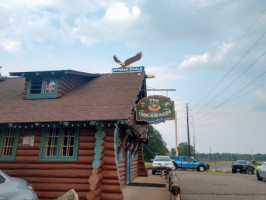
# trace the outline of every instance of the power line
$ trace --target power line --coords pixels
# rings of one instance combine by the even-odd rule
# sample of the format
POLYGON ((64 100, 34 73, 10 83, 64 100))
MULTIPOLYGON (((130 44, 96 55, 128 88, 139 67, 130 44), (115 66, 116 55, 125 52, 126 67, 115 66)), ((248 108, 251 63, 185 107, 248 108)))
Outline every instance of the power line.
POLYGON ((211 103, 216 99, 228 89, 230 85, 231 85, 241 77, 250 69, 263 57, 266 55, 266 52, 263 53, 250 65, 238 76, 223 88, 223 90, 217 94, 214 98, 209 101, 202 109, 204 109, 211 103))
MULTIPOLYGON (((253 28, 257 23, 261 17, 262 17, 266 10, 265 8, 262 13, 259 15, 258 16, 255 20, 249 27, 246 32, 245 32, 241 38, 233 48, 233 49, 230 54, 228 54, 221 64, 220 63, 219 68, 221 68, 221 67, 226 60, 228 59, 231 54, 233 54, 236 49, 236 48, 240 43, 248 34, 253 28)), ((198 96, 201 92, 202 90, 212 78, 216 75, 218 71, 217 72, 216 70, 215 75, 211 74, 207 80, 198 91, 199 92, 195 95, 198 96)), ((204 98, 202 98, 196 103, 195 107, 201 103, 204 98)), ((189 103, 191 103, 191 100, 189 100, 189 103)))
POLYGON ((211 110, 199 118, 199 120, 205 117, 210 113, 212 112, 226 103, 231 101, 231 100, 235 98, 235 96, 236 96, 250 85, 253 83, 265 74, 266 74, 266 71, 265 71, 262 73, 250 82, 243 87, 237 92, 228 98, 220 104, 215 107, 211 110))
POLYGON ((253 88, 250 90, 244 93, 232 98, 230 101, 232 101, 243 96, 248 94, 252 92, 257 90, 266 86, 266 84, 262 84, 264 85, 260 85, 255 88, 253 88))
POLYGON ((245 53, 233 66, 223 77, 208 93, 208 94, 201 99, 201 100, 205 98, 211 94, 220 84, 236 67, 249 53, 259 42, 265 35, 266 34, 266 30, 255 42, 245 53))

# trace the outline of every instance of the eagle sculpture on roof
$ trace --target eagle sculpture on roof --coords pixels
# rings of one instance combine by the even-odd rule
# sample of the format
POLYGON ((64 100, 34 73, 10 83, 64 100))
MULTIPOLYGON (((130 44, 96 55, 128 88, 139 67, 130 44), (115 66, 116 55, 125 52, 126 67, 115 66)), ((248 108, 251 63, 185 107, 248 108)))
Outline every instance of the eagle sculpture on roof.
POLYGON ((134 56, 130 58, 129 58, 123 62, 122 62, 114 55, 113 57, 114 61, 120 64, 121 66, 121 68, 128 67, 132 67, 128 65, 133 64, 131 63, 135 62, 141 59, 142 55, 142 52, 140 52, 138 53, 134 56))

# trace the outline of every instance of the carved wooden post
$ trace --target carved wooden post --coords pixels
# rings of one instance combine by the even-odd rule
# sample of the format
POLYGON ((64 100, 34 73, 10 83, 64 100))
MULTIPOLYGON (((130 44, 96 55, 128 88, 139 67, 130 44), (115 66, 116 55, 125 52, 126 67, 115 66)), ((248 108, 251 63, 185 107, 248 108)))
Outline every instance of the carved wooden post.
POLYGON ((95 134, 96 142, 95 140, 94 156, 94 160, 92 164, 93 170, 92 169, 92 174, 89 179, 88 181, 90 185, 90 190, 86 195, 87 200, 95 200, 100 198, 101 192, 101 183, 103 179, 102 172, 102 166, 103 160, 102 162, 102 157, 104 150, 104 142, 103 138, 105 137, 105 133, 102 130, 102 124, 100 123, 99 122, 96 126, 97 131, 95 134))

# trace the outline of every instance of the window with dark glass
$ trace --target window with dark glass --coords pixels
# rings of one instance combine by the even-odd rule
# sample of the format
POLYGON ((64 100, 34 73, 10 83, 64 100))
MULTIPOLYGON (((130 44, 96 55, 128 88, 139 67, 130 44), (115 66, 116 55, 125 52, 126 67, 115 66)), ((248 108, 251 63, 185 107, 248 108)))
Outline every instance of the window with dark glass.
POLYGON ((76 160, 77 158, 78 146, 78 128, 69 127, 63 128, 58 128, 52 127, 54 128, 47 128, 44 132, 44 133, 41 146, 40 156, 40 160, 76 160))
POLYGON ((4 177, 0 175, 0 184, 5 183, 5 178, 4 177))
POLYGON ((18 139, 18 129, 10 128, 2 128, 0 134, 0 160, 14 160, 16 152, 17 145, 18 139))
POLYGON ((41 94, 42 84, 42 80, 36 79, 32 79, 31 81, 30 94, 41 94))

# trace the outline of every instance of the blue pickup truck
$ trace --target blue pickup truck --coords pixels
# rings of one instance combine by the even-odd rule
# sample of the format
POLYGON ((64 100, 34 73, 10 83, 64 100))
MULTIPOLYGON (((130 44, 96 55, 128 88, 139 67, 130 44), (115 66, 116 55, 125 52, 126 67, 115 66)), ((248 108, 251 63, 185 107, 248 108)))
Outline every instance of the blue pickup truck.
POLYGON ((170 156, 171 160, 174 161, 176 168, 191 169, 196 169, 201 172, 205 171, 205 170, 209 169, 209 165, 208 164, 204 162, 198 161, 193 158, 185 156, 170 156))

